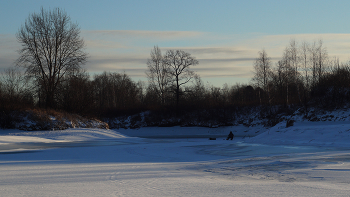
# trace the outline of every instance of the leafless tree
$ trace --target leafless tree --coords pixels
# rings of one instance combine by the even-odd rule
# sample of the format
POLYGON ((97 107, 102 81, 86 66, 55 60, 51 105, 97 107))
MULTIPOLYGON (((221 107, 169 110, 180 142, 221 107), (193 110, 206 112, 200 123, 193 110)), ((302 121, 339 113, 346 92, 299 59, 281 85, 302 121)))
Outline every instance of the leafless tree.
POLYGON ((323 44, 322 40, 317 41, 319 42, 314 42, 310 48, 310 60, 312 65, 311 70, 312 68, 312 85, 314 85, 320 81, 325 72, 327 67, 328 57, 328 53, 326 48, 322 46, 324 45, 323 44))
POLYGON ((5 94, 11 99, 15 98, 16 96, 23 95, 26 90, 26 81, 23 75, 20 71, 15 68, 7 68, 9 69, 5 69, 5 71, 1 72, 1 76, 0 80, 2 83, 2 89, 4 94, 5 94))
POLYGON ((285 101, 284 103, 288 106, 290 103, 290 94, 291 96, 290 86, 293 85, 295 75, 295 71, 293 67, 291 65, 288 58, 286 58, 286 54, 285 53, 283 57, 276 65, 276 67, 273 76, 273 78, 275 86, 278 90, 280 99, 284 100, 285 97, 285 101))
MULTIPOLYGON (((256 60, 254 64, 254 76, 252 80, 252 81, 256 83, 256 85, 264 90, 268 95, 268 100, 269 104, 271 102, 269 86, 268 85, 269 81, 271 77, 272 72, 270 56, 269 58, 265 50, 261 50, 263 51, 259 51, 259 56, 256 60)), ((260 89, 259 91, 259 95, 260 103, 262 103, 261 94, 260 89)))
POLYGON ((307 42, 303 42, 300 47, 299 52, 300 50, 300 59, 302 67, 303 73, 302 75, 306 90, 309 90, 310 86, 310 76, 309 67, 310 59, 309 55, 310 47, 308 43, 307 42))
POLYGON ((119 110, 125 110, 135 108, 139 104, 139 100, 141 91, 137 84, 133 82, 129 76, 125 74, 115 73, 109 73, 105 72, 94 76, 94 80, 93 81, 95 101, 98 109, 106 110, 110 109, 119 110))
POLYGON ((34 13, 29 16, 21 27, 16 35, 18 41, 21 45, 21 49, 19 51, 20 56, 17 60, 17 65, 25 68, 28 76, 34 77, 43 92, 39 95, 45 95, 43 99, 46 107, 51 108, 55 106, 55 96, 58 86, 65 76, 71 72, 80 68, 80 66, 86 62, 87 57, 87 53, 84 52, 84 42, 80 35, 80 29, 77 24, 71 22, 70 17, 63 11, 58 8, 51 10, 44 10, 42 7, 40 13, 34 13))
POLYGON ((295 87, 296 85, 298 97, 300 103, 302 102, 301 98, 301 94, 300 89, 301 89, 300 85, 303 83, 300 84, 301 78, 299 70, 300 70, 300 63, 303 59, 302 54, 296 41, 294 39, 290 41, 289 46, 286 47, 284 57, 282 58, 286 59, 292 72, 292 81, 291 81, 295 87))
POLYGON ((193 57, 188 53, 181 50, 168 50, 165 55, 163 63, 168 67, 171 68, 169 72, 172 77, 173 82, 175 91, 176 99, 176 103, 177 107, 179 105, 180 91, 180 87, 185 84, 189 82, 194 76, 194 71, 190 70, 190 66, 195 66, 199 64, 199 62, 193 57))
POLYGON ((94 106, 93 97, 95 92, 91 82, 89 73, 83 70, 80 72, 66 77, 64 81, 60 84, 59 89, 60 94, 58 96, 57 102, 57 106, 61 109, 63 109, 68 112, 71 112, 85 114, 89 112, 97 112, 92 110, 94 106))
POLYGON ((161 51, 158 46, 154 46, 154 48, 152 49, 150 54, 151 58, 147 60, 147 63, 148 69, 146 72, 146 74, 149 80, 150 86, 150 87, 154 87, 161 101, 161 104, 165 104, 165 100, 167 88, 168 88, 171 82, 170 68, 169 65, 164 63, 163 57, 161 53, 161 51))
POLYGON ((16 68, 9 68, 7 69, 6 69, 2 72, 0 72, 0 97, 2 97, 2 101, 0 101, 1 102, 0 107, 5 105, 9 108, 12 109, 25 106, 30 107, 33 103, 33 93, 31 90, 30 84, 28 79, 24 77, 23 72, 16 68))

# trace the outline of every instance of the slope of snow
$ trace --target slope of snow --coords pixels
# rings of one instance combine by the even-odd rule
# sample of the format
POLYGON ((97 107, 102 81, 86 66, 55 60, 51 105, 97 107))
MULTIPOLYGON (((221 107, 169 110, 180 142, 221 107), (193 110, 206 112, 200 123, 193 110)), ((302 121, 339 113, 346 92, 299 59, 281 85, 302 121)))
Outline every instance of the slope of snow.
POLYGON ((246 142, 251 143, 273 144, 278 145, 298 145, 319 146, 342 147, 350 147, 350 122, 345 121, 329 122, 314 122, 305 121, 294 123, 294 126, 286 128, 286 122, 282 122, 273 127, 269 129, 265 132, 253 138, 245 140, 246 142))
MULTIPOLYGON (((3 130, 0 135, 6 135, 7 137, 12 136, 17 136, 19 139, 20 137, 27 138, 33 137, 53 140, 70 141, 81 141, 98 140, 102 139, 106 140, 107 139, 126 138, 126 136, 115 131, 111 130, 102 129, 86 128, 78 128, 74 129, 59 130, 45 131, 30 131, 28 132, 16 130, 3 130)), ((34 138, 31 142, 35 142, 34 138)))
POLYGON ((40 149, 55 148, 69 146, 77 146, 97 144, 102 144, 107 142, 105 141, 110 141, 122 143, 128 143, 128 141, 138 141, 141 139, 135 139, 124 135, 112 130, 99 129, 89 128, 91 129, 80 128, 75 129, 60 130, 50 131, 34 131, 26 132, 18 130, 2 130, 0 138, 0 152, 10 152, 27 151, 40 149))

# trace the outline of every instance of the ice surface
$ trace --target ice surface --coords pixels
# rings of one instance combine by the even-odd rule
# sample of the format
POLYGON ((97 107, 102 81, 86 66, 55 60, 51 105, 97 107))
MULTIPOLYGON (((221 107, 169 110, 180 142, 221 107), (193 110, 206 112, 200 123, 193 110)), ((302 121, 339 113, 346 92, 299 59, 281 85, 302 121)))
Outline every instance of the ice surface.
POLYGON ((348 196, 350 191, 350 156, 348 138, 350 126, 347 122, 330 124, 302 122, 288 128, 282 123, 264 132, 259 128, 237 128, 236 133, 262 133, 256 137, 235 138, 233 141, 224 139, 224 133, 236 128, 231 127, 222 130, 207 130, 200 128, 188 128, 176 127, 170 129, 174 133, 178 132, 179 136, 167 134, 166 138, 149 138, 127 137, 126 132, 132 133, 134 137, 141 132, 143 136, 153 136, 162 129, 164 133, 169 132, 169 128, 162 128, 155 131, 151 129, 127 130, 77 129, 58 131, 32 132, 23 132, 16 130, 2 130, 0 138, 0 188, 1 196, 348 196), (197 136, 206 137, 208 133, 220 136, 215 140, 208 140, 208 138, 192 138, 197 136))

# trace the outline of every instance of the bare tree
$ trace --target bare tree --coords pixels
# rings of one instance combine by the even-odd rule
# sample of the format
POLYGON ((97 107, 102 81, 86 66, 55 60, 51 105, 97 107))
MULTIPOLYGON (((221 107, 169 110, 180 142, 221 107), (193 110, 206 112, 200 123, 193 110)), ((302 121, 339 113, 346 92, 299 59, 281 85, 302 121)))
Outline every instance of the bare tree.
POLYGON ((155 88, 156 91, 161 100, 161 104, 165 104, 165 99, 167 88, 169 87, 171 80, 170 69, 169 65, 164 63, 163 57, 161 53, 161 51, 158 46, 154 46, 154 48, 152 49, 150 54, 151 58, 147 60, 148 71, 146 71, 146 74, 149 80, 150 86, 155 88))
MULTIPOLYGON (((94 102, 93 97, 95 92, 91 82, 89 73, 83 70, 80 72, 65 78, 65 80, 60 84, 59 89, 60 94, 58 96, 57 106, 64 110, 69 112, 80 113, 86 113, 91 112, 94 106, 94 102)), ((97 111, 92 111, 95 112, 97 111)))
POLYGON ((17 65, 25 68, 28 76, 34 77, 40 87, 41 92, 40 95, 45 95, 43 99, 45 103, 45 106, 50 108, 55 106, 55 96, 58 86, 65 76, 71 72, 80 68, 80 66, 86 62, 87 54, 83 51, 84 47, 84 42, 82 38, 80 38, 80 29, 77 24, 71 22, 69 16, 63 11, 58 8, 51 10, 44 10, 42 7, 40 12, 31 14, 26 20, 24 26, 23 24, 16 35, 18 42, 22 45, 19 51, 20 56, 17 60, 17 65))
POLYGON ((300 57, 302 68, 304 74, 301 76, 303 76, 303 80, 305 85, 305 89, 309 90, 310 86, 310 78, 309 67, 310 59, 309 55, 310 49, 309 49, 310 47, 308 43, 307 42, 303 42, 301 45, 300 50, 300 57))
POLYGON ((280 98, 282 101, 285 94, 285 101, 284 103, 288 106, 289 106, 291 98, 290 99, 291 92, 290 88, 293 84, 295 75, 295 69, 292 67, 290 62, 285 53, 283 57, 276 65, 276 66, 273 78, 274 78, 274 83, 276 87, 278 90, 280 98))
POLYGON ((291 69, 293 73, 292 76, 292 84, 293 82, 297 89, 298 98, 300 103, 302 102, 301 98, 301 94, 300 89, 301 89, 300 85, 301 77, 299 72, 300 68, 300 62, 303 60, 302 53, 300 53, 300 48, 299 50, 297 42, 294 39, 290 41, 289 46, 286 47, 284 57, 282 58, 288 59, 287 63, 288 62, 291 69))
POLYGON ((3 73, 2 71, 0 76, 1 76, 0 80, 2 83, 2 87, 4 95, 5 94, 11 99, 15 98, 16 96, 23 95, 26 89, 26 81, 23 75, 20 71, 15 68, 7 68, 3 73))
POLYGON ((140 89, 137 84, 133 82, 129 76, 125 74, 115 73, 109 73, 105 72, 94 76, 93 84, 94 88, 94 94, 95 98, 94 99, 98 109, 105 110, 111 109, 116 110, 126 110, 136 108, 139 103, 140 95, 140 89))
POLYGON ((0 82, 2 94, 3 99, 4 99, 2 104, 4 104, 11 108, 18 107, 24 104, 25 105, 29 106, 29 105, 33 104, 33 98, 31 90, 27 78, 24 77, 23 72, 15 68, 9 68, 7 69, 6 69, 2 72, 0 72, 0 82))
POLYGON ((323 47, 323 43, 322 40, 319 40, 318 43, 314 42, 312 46, 310 48, 310 60, 312 65, 311 70, 312 68, 312 85, 314 85, 320 81, 325 72, 327 67, 328 55, 327 49, 323 47))
MULTIPOLYGON (((256 85, 266 91, 268 95, 268 101, 270 105, 271 100, 270 96, 270 92, 268 84, 271 77, 272 72, 271 65, 271 61, 267 54, 265 50, 261 50, 263 51, 259 51, 259 56, 256 60, 254 64, 254 76, 252 80, 256 83, 256 85)), ((259 93, 260 105, 262 102, 260 88, 259 90, 259 93)))
POLYGON ((177 107, 179 105, 180 91, 180 87, 185 84, 189 82, 194 76, 194 71, 190 70, 190 66, 195 66, 200 63, 193 57, 188 53, 181 50, 167 50, 166 55, 165 54, 163 63, 170 68, 169 72, 172 77, 175 91, 176 99, 176 103, 177 107))

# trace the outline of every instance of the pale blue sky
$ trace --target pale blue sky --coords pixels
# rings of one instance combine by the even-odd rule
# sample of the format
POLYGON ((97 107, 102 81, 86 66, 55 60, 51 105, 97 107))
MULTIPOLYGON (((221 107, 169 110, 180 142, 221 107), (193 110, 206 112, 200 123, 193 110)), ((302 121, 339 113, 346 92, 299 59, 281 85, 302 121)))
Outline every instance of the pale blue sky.
POLYGON ((64 9, 74 22, 79 24, 91 58, 86 65, 87 70, 91 72, 112 71, 125 72, 130 75, 136 80, 145 80, 146 61, 153 46, 157 45, 162 49, 182 49, 189 52, 198 59, 201 64, 193 69, 205 80, 219 87, 225 82, 231 84, 238 82, 247 83, 251 77, 252 65, 258 51, 264 48, 271 57, 276 58, 281 56, 284 48, 288 43, 290 39, 313 42, 318 39, 323 39, 330 55, 336 55, 343 61, 348 61, 350 52, 350 11, 350 1, 319 1, 297 0, 290 1, 276 0, 234 0, 228 1, 220 0, 212 1, 200 0, 154 1, 138 0, 119 1, 95 0, 0 0, 0 68, 11 66, 17 55, 16 51, 19 47, 15 39, 15 34, 30 13, 39 12, 41 5, 46 9, 58 7, 64 9))

